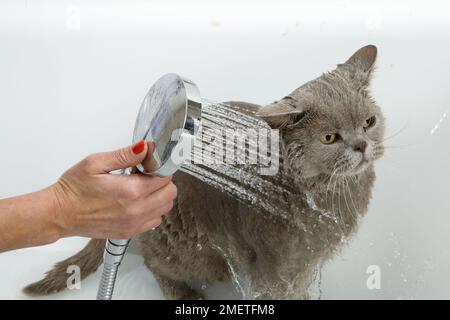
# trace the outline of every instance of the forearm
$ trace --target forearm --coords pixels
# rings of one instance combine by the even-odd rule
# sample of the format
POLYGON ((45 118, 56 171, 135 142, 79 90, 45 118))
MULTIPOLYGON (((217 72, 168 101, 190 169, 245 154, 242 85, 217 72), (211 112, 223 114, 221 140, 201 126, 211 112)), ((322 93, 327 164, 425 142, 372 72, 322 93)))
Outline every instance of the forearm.
POLYGON ((60 229, 57 223, 56 217, 58 205, 53 186, 40 191, 16 197, 0 200, 0 252, 27 247, 42 245, 51 243, 59 239, 60 235, 60 229))

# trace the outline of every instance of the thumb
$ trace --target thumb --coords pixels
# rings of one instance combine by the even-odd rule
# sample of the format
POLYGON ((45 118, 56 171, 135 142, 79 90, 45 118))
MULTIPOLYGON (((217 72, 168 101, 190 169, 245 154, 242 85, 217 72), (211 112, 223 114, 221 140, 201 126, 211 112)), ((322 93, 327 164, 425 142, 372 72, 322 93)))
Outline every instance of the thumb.
POLYGON ((89 170, 92 173, 107 173, 111 171, 120 169, 124 169, 135 166, 143 161, 147 155, 152 155, 154 148, 152 143, 147 143, 143 140, 141 140, 134 145, 124 148, 123 148, 110 152, 97 153, 89 157, 92 161, 89 170))

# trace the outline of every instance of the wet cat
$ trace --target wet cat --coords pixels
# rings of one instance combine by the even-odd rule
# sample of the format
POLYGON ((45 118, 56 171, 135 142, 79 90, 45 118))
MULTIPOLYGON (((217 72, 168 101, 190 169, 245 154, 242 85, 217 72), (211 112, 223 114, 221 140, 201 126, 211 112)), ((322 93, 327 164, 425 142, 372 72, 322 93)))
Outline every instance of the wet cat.
MULTIPOLYGON (((371 97, 368 89, 377 53, 376 46, 369 45, 360 49, 334 70, 302 86, 280 100, 263 107, 246 103, 234 102, 228 103, 238 109, 254 109, 273 129, 280 129, 282 158, 285 168, 279 174, 285 176, 297 192, 289 197, 290 209, 287 216, 265 214, 182 172, 178 172, 174 177, 179 193, 174 207, 161 226, 138 237, 146 266, 152 271, 166 297, 173 299, 194 299, 203 297, 189 285, 194 278, 209 283, 220 281, 234 281, 246 298, 272 299, 291 298, 308 298, 307 290, 318 267, 340 250, 350 235, 356 231, 359 220, 367 211, 375 178, 374 163, 383 153, 384 118, 380 109, 371 97)), ((66 289, 67 266, 74 264, 80 266, 83 278, 95 271, 102 262, 104 240, 93 239, 78 254, 57 264, 42 280, 28 286, 23 290, 30 294, 46 294, 66 289)))

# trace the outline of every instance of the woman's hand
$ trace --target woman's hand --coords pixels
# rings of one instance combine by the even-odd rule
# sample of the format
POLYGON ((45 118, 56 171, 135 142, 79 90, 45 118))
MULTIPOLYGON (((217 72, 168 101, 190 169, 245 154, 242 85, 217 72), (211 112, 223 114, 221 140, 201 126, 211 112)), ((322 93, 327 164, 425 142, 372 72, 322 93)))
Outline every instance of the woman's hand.
POLYGON ((142 141, 133 146, 115 151, 90 155, 65 173, 54 186, 52 186, 57 202, 55 218, 60 228, 61 237, 78 235, 96 238, 129 238, 135 235, 156 227, 161 223, 162 216, 170 211, 177 193, 176 187, 171 181, 171 177, 159 177, 140 174, 124 175, 109 174, 110 171, 132 167, 142 162, 147 155, 151 156, 153 144, 148 145, 142 141))
POLYGON ((8 250, 51 243, 62 237, 79 236, 98 238, 128 238, 158 226, 161 222, 162 216, 171 210, 177 191, 169 176, 164 178, 140 174, 124 175, 109 174, 110 171, 132 167, 143 161, 146 156, 152 154, 153 148, 142 141, 133 146, 111 152, 100 153, 89 156, 70 169, 53 185, 40 191, 8 199, 0 200, 0 252, 8 250))

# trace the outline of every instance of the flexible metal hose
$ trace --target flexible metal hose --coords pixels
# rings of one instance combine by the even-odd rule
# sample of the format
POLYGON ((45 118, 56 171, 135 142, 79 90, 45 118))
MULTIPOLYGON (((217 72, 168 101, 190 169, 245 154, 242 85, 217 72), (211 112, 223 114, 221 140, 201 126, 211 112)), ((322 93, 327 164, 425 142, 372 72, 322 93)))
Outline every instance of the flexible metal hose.
POLYGON ((114 287, 118 269, 118 267, 113 265, 104 265, 104 266, 99 287, 97 296, 97 300, 111 300, 112 298, 114 287))
POLYGON ((103 269, 100 283, 97 295, 97 300, 111 300, 113 293, 118 269, 128 246, 130 239, 108 239, 106 243, 104 261, 103 269))

